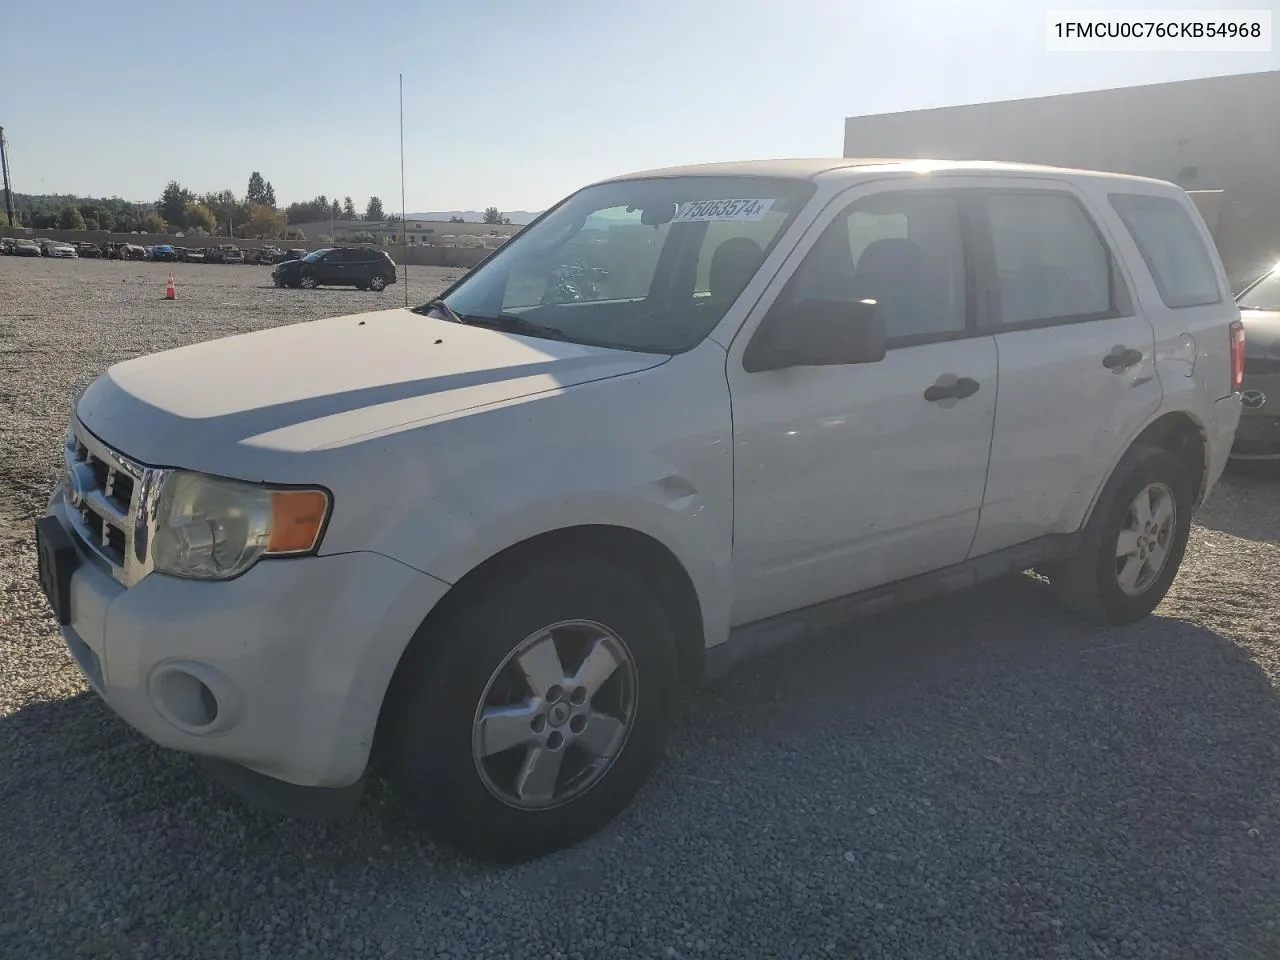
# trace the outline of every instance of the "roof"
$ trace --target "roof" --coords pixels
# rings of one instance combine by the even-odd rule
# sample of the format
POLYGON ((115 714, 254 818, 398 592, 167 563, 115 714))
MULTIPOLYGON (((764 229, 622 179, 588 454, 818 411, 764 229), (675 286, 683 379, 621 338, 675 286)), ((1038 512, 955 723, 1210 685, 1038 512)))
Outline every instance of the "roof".
POLYGON ((829 170, 852 166, 875 165, 896 162, 891 160, 850 158, 782 158, 784 159, 719 162, 661 168, 621 175, 608 180, 624 180, 654 177, 699 176, 754 176, 796 179, 810 179, 829 170))
POLYGON ((1023 163, 981 160, 956 160, 864 158, 799 158, 709 163, 656 169, 617 176, 603 182, 662 177, 713 176, 725 177, 742 176, 811 180, 820 177, 850 175, 864 173, 989 172, 1029 175, 1090 176, 1164 183, 1153 179, 1111 173, 1023 163))

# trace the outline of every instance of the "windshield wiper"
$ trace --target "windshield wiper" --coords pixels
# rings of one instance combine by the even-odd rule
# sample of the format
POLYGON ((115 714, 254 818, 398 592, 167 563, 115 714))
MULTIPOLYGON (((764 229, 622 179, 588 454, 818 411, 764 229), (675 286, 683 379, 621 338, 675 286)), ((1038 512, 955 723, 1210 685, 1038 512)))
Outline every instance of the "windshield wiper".
POLYGON ((517 315, 500 312, 497 316, 491 317, 479 315, 464 315, 459 319, 464 323, 498 330, 505 332, 534 336, 563 341, 568 339, 565 333, 560 329, 535 323, 517 315))
POLYGON ((414 308, 412 312, 424 314, 434 309, 444 313, 447 319, 453 322, 461 324, 465 322, 442 298, 436 298, 416 308, 414 308))

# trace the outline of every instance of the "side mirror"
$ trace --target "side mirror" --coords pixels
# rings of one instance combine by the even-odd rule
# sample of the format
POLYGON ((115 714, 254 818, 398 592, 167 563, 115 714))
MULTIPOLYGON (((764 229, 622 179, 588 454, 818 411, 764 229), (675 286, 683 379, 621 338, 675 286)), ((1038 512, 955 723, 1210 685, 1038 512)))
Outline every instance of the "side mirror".
POLYGON ((852 301, 805 300, 793 305, 775 303, 745 352, 744 367, 748 372, 761 372, 800 366, 846 365, 878 362, 886 356, 886 334, 883 319, 874 300, 852 301))

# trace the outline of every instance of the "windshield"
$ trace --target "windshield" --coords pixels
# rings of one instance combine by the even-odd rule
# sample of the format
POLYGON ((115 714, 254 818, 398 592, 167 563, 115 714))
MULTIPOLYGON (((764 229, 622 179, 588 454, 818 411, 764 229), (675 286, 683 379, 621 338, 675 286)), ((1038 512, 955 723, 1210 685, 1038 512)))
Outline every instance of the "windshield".
POLYGON ((317 250, 303 257, 302 259, 308 262, 315 262, 321 259, 326 254, 331 251, 328 248, 317 250))
POLYGON ((679 353, 700 343, 726 313, 815 188, 807 181, 738 177, 672 177, 605 183, 580 191, 508 243, 470 274, 446 298, 447 305, 464 320, 510 326, 516 332, 643 352, 679 353))
POLYGON ((1275 311, 1280 311, 1280 263, 1273 271, 1257 281, 1243 292, 1238 299, 1238 306, 1242 308, 1275 311))

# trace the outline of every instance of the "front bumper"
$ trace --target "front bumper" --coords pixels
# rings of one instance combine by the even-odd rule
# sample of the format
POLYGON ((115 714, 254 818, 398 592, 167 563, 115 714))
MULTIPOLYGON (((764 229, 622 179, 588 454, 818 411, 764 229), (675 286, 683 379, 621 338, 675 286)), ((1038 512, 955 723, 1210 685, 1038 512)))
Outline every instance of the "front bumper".
POLYGON ((1237 460, 1280 460, 1280 372, 1272 373, 1264 371, 1260 373, 1246 373, 1241 392, 1243 408, 1231 456, 1237 460))
MULTIPOLYGON (((275 784, 278 800, 293 786, 337 793, 361 782, 385 691, 405 645, 449 586, 387 557, 365 552, 261 562, 238 579, 219 582, 190 581, 153 573, 127 589, 84 550, 70 581, 70 621, 61 628, 66 643, 93 688, 125 721, 159 745, 198 755, 235 788, 280 810, 262 788, 275 784)), ((47 511, 71 534, 65 503, 58 492, 47 511)))
POLYGON ((1257 415, 1250 412, 1241 417, 1231 455, 1232 459, 1244 461, 1280 460, 1280 407, 1276 412, 1269 415, 1257 415))

